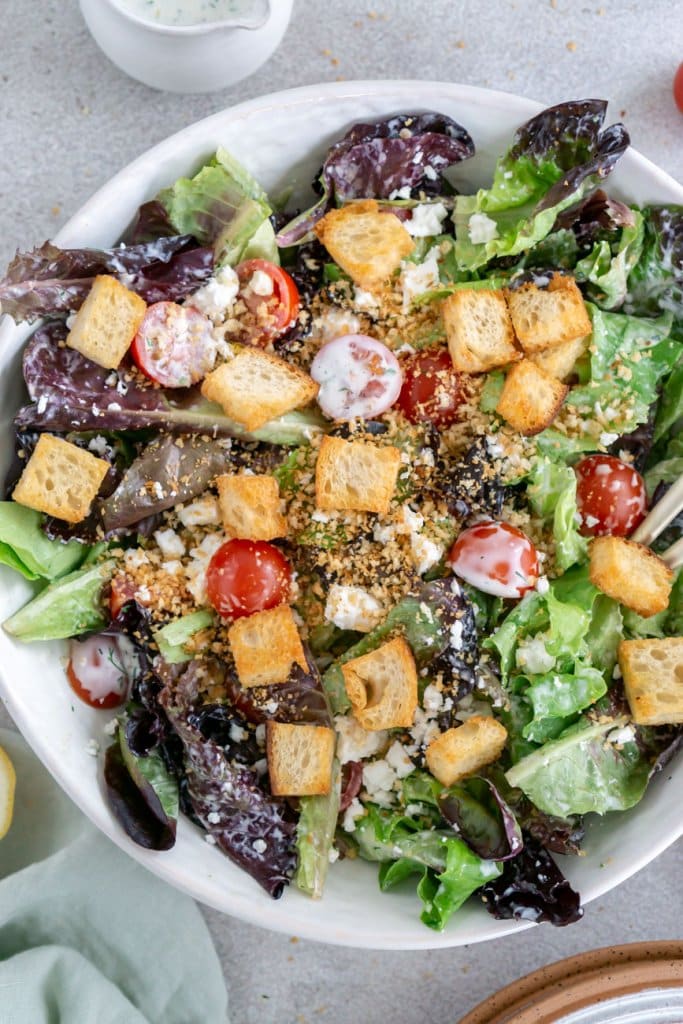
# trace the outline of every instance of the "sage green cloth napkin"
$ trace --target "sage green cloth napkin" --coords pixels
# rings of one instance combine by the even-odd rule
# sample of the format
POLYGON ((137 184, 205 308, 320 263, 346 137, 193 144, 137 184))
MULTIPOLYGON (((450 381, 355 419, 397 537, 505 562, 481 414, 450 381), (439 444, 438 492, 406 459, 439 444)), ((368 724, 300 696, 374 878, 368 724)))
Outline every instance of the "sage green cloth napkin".
POLYGON ((64 795, 18 734, 0 729, 0 742, 14 762, 17 778, 14 819, 8 835, 0 843, 0 1022, 7 1024, 227 1024, 227 996, 220 965, 205 924, 194 902, 157 879, 102 836, 64 795))

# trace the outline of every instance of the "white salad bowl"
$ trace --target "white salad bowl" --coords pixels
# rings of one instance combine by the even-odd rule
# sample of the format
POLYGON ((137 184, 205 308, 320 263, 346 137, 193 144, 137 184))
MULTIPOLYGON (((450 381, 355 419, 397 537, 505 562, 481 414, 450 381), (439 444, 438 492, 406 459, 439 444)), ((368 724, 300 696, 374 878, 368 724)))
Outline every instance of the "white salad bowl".
MULTIPOLYGON (((368 948, 411 949, 455 946, 487 940, 530 926, 526 923, 494 920, 475 898, 458 911, 442 934, 428 929, 419 921, 420 905, 413 888, 382 894, 377 884, 377 865, 348 861, 332 866, 323 900, 313 901, 291 887, 275 902, 249 877, 203 839, 202 834, 184 819, 180 821, 176 846, 169 852, 150 852, 132 844, 111 814, 103 796, 101 759, 88 754, 89 741, 95 738, 103 749, 108 741, 102 727, 112 714, 93 710, 78 702, 68 687, 63 668, 64 646, 58 643, 22 645, 0 631, 0 690, 18 727, 60 785, 105 834, 148 869, 207 905, 264 927, 330 943, 368 948)), ((305 197, 326 148, 352 124, 406 111, 439 110, 457 119, 472 133, 478 155, 458 169, 455 180, 468 189, 489 180, 495 158, 505 150, 516 127, 539 110, 542 105, 521 97, 453 84, 401 81, 342 83, 311 86, 262 97, 221 112, 191 126, 153 148, 114 177, 69 222, 54 241, 62 247, 107 246, 118 240, 140 204, 179 176, 193 172, 221 143, 243 163, 275 197, 289 184, 305 197)), ((591 821, 582 858, 560 857, 561 867, 586 904, 610 890, 652 860, 683 833, 683 814, 679 795, 683 786, 683 757, 657 776, 637 808, 591 821)), ((683 188, 639 154, 629 149, 609 181, 609 191, 636 202, 683 202, 683 188)), ((29 331, 6 318, 0 325, 0 410, 6 439, 1 455, 6 464, 11 450, 11 419, 21 399, 20 352, 29 331)), ((4 566, 0 570, 0 616, 2 620, 28 600, 32 587, 4 566)))

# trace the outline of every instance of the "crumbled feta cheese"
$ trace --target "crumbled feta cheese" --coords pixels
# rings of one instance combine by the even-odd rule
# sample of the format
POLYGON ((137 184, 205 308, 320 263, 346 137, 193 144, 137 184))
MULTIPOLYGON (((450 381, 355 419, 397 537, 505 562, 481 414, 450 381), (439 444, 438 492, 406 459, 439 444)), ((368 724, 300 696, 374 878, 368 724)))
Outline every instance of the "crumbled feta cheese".
POLYGON ((330 864, 335 863, 339 858, 339 851, 333 847, 331 847, 328 853, 328 860, 330 864))
POLYGON ((255 736, 256 742, 260 749, 264 749, 266 741, 266 728, 265 723, 260 723, 262 724, 257 725, 255 731, 255 736))
POLYGON ((498 231, 496 222, 483 213, 475 213, 470 216, 468 223, 468 234, 472 244, 483 244, 493 240, 498 237, 498 231))
POLYGON ((220 322, 226 318, 226 314, 231 310, 239 291, 239 278, 231 266, 224 266, 197 291, 188 297, 187 304, 197 309, 215 322, 220 322))
POLYGON ((267 844, 264 840, 259 838, 255 840, 252 844, 254 851, 258 854, 263 854, 267 849, 267 844))
POLYGON ((409 185, 405 185, 398 189, 393 190, 389 195, 389 200, 410 199, 411 195, 411 189, 409 185))
POLYGON ((215 837, 208 833, 204 835, 204 840, 208 845, 212 846, 216 845, 217 841, 215 837))
POLYGON ((539 594, 544 595, 548 593, 550 588, 549 582, 546 576, 539 576, 536 583, 536 589, 539 594))
POLYGON ((516 652, 516 661, 517 667, 531 674, 543 674, 549 672, 555 667, 556 658, 547 651, 544 640, 547 638, 540 634, 533 637, 523 638, 519 641, 516 652))
POLYGON ((405 261, 401 264, 401 282, 403 299, 402 308, 404 313, 409 312, 414 299, 428 291, 439 287, 440 282, 438 260, 439 250, 435 245, 427 254, 423 262, 418 264, 405 261))
POLYGON ((598 525, 600 521, 598 518, 589 514, 585 516, 584 521, 586 526, 591 529, 598 525))
POLYGON ((315 522, 322 523, 327 523, 331 518, 329 514, 323 511, 316 510, 311 513, 311 520, 315 522))
POLYGON ((383 731, 370 731, 363 728, 352 715, 335 717, 335 726, 337 734, 337 757, 342 765, 350 761, 362 761, 374 755, 385 747, 387 740, 387 733, 383 731))
POLYGON ((146 553, 141 548, 129 548, 124 551, 123 559, 125 568, 131 572, 133 572, 145 565, 149 565, 149 559, 146 553))
POLYGON ((607 735, 607 740, 612 743, 621 745, 633 741, 635 738, 635 730, 632 724, 628 724, 622 727, 612 730, 607 735))
POLYGON ((600 435, 599 440, 600 444, 605 447, 609 447, 618 439, 619 435, 611 432, 603 431, 600 435))
POLYGON ((225 541, 224 535, 220 532, 207 534, 198 546, 190 550, 191 561, 183 567, 187 581, 187 588, 199 606, 208 603, 206 587, 206 570, 211 557, 225 541))
POLYGON ((402 779, 406 777, 415 770, 415 766, 408 755, 405 749, 400 742, 395 741, 389 748, 385 756, 386 762, 393 770, 398 779, 402 779))
POLYGON ((155 531, 154 538, 163 556, 167 559, 179 558, 185 554, 185 545, 181 538, 176 534, 174 530, 169 528, 155 531))
POLYGON ((382 606, 370 593, 360 586, 334 584, 329 588, 324 614, 325 618, 341 629, 368 632, 374 628, 382 618, 384 613, 382 606))
POLYGON ((118 725, 118 719, 115 717, 106 722, 103 727, 103 731, 106 735, 111 737, 115 735, 118 725))
POLYGON ((385 759, 379 759, 363 766, 362 780, 369 800, 382 806, 388 806, 394 799, 393 789, 397 778, 396 772, 385 759))
POLYGON ((87 741, 85 749, 87 753, 91 756, 96 757, 99 753, 100 749, 100 745, 98 741, 92 738, 87 741))
POLYGON ((461 650, 463 646, 463 623, 461 619, 455 619, 450 628, 449 633, 449 646, 454 650, 461 650))
POLYGON ((229 729, 229 737, 232 742, 239 743, 244 741, 248 737, 248 732, 237 723, 236 722, 232 722, 229 729))
POLYGON ((342 828, 348 833, 353 833, 356 828, 356 821, 365 815, 366 811, 358 798, 354 798, 344 813, 342 821, 342 828))
POLYGON ((313 320, 312 327, 316 335, 325 343, 347 334, 360 334, 361 324, 359 317, 350 311, 336 308, 329 308, 324 313, 313 320))
POLYGON ((171 575, 176 575, 182 571, 183 565, 179 559, 172 559, 161 563, 161 569, 165 572, 171 575))
POLYGON ((273 281, 270 275, 258 268, 253 274, 249 282, 249 287, 255 294, 263 297, 267 297, 273 294, 273 281))
POLYGON ((377 312, 380 304, 376 296, 370 292, 356 286, 354 290, 353 305, 356 311, 372 314, 377 312))
POLYGON ((208 823, 214 825, 220 823, 220 815, 217 811, 212 811, 207 815, 207 819, 208 823))
MULTIPOLYGON (((88 444, 88 450, 101 457, 105 456, 108 448, 108 444, 106 438, 100 435, 98 435, 91 439, 88 444)), ((39 403, 38 412, 45 411, 40 409, 40 401, 39 403)), ((45 396, 41 396, 41 403, 45 396)))
POLYGON ((443 695, 436 685, 430 683, 424 690, 422 702, 425 712, 434 714, 440 711, 443 706, 443 695))
POLYGON ((433 714, 418 707, 415 712, 413 725, 410 730, 410 735, 414 742, 419 746, 426 746, 440 734, 440 730, 438 724, 433 718, 433 714))
POLYGON ((420 204, 414 207, 411 218, 404 222, 404 226, 412 237, 430 237, 441 233, 443 222, 448 215, 448 210, 442 202, 420 204))
POLYGON ((200 525, 217 525, 220 521, 220 516, 218 502, 216 498, 210 495, 204 495, 185 506, 177 508, 177 515, 183 525, 187 528, 200 525))
POLYGON ((439 562, 445 553, 445 548, 421 532, 424 526, 424 519, 422 515, 413 511, 408 505, 403 505, 401 515, 405 529, 409 533, 411 549, 417 574, 422 575, 439 562))

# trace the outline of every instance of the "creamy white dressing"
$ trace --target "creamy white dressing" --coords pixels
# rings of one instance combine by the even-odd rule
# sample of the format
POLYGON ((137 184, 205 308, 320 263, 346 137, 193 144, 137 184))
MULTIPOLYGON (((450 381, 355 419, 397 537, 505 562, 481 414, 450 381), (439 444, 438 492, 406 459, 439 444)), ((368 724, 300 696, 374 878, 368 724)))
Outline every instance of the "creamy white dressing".
POLYGON ((263 3, 253 0, 119 0, 121 7, 144 20, 171 26, 187 26, 228 20, 263 16, 263 3))

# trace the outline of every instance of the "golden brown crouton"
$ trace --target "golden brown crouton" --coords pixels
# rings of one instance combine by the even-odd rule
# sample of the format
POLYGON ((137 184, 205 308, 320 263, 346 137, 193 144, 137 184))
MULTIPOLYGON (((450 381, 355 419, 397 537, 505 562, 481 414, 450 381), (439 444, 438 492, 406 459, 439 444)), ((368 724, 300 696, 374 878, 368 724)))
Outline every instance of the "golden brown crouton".
POLYGON ((442 314, 450 353, 454 368, 461 373, 482 373, 507 364, 522 357, 516 346, 509 311, 502 291, 483 289, 459 289, 448 297, 442 304, 442 314))
POLYGON ((646 546, 615 536, 596 537, 590 544, 590 578, 592 583, 606 594, 646 618, 663 611, 668 605, 674 577, 673 573, 661 559, 646 546))
POLYGON ((370 731, 411 726, 417 705, 417 672, 411 649, 403 638, 399 637, 383 644, 374 651, 351 660, 342 665, 345 686, 352 708, 352 713, 362 727, 370 731))
POLYGON ((524 351, 529 355, 590 335, 592 324, 581 293, 573 278, 554 272, 547 288, 541 288, 533 283, 527 283, 507 292, 507 300, 515 332, 524 351))
POLYGON ((316 467, 316 506, 322 510, 349 510, 387 513, 393 495, 400 466, 400 450, 393 446, 381 446, 366 442, 345 440, 337 437, 325 436, 319 450, 316 467))
POLYGON ((661 639, 625 640, 619 644, 618 658, 626 694, 633 718, 637 724, 652 726, 667 724, 683 724, 683 636, 661 639))
POLYGON ((287 519, 282 513, 278 483, 275 477, 239 474, 225 474, 215 478, 219 496, 219 507, 224 528, 228 537, 234 538, 266 541, 285 536, 287 532, 287 519))
POLYGON ((107 275, 98 275, 95 279, 85 300, 76 314, 66 341, 67 345, 102 367, 113 369, 118 367, 134 338, 148 307, 142 298, 128 289, 114 277, 107 275))
POLYGON ((521 434, 528 436, 538 433, 551 424, 558 412, 569 390, 567 386, 548 374, 529 359, 525 359, 512 367, 508 373, 495 411, 521 434))
POLYGON ((586 336, 553 347, 531 356, 532 361, 551 376, 564 382, 573 374, 577 360, 587 351, 590 336, 586 336))
POLYGON ((240 683, 245 688, 287 682, 293 663, 297 663, 306 671, 307 665, 305 654, 291 608, 285 604, 238 619, 228 629, 228 639, 240 683))
POLYGON ((290 724, 269 720, 266 724, 266 747, 269 776, 272 793, 277 796, 300 796, 323 795, 330 792, 335 742, 335 733, 331 728, 306 724, 290 724))
POLYGON ((249 431, 253 431, 287 412, 310 403, 317 396, 318 385, 304 372, 280 358, 255 347, 245 347, 231 360, 222 364, 204 378, 201 390, 204 397, 221 405, 227 416, 243 426, 249 431))
POLYGON ((92 504, 110 467, 108 462, 63 439, 47 434, 42 434, 13 492, 14 501, 33 509, 72 523, 81 522, 88 514, 92 504))
POLYGON ((359 200, 329 211, 315 226, 317 236, 335 261, 361 288, 372 290, 381 286, 399 266, 401 262, 414 249, 414 241, 395 214, 381 212, 376 200, 359 200))
POLYGON ((428 769, 436 779, 445 786, 450 786, 469 775, 476 773, 485 766, 495 761, 501 754, 507 739, 507 732, 504 726, 492 717, 482 716, 473 716, 457 727, 448 729, 429 744, 425 753, 428 769))

